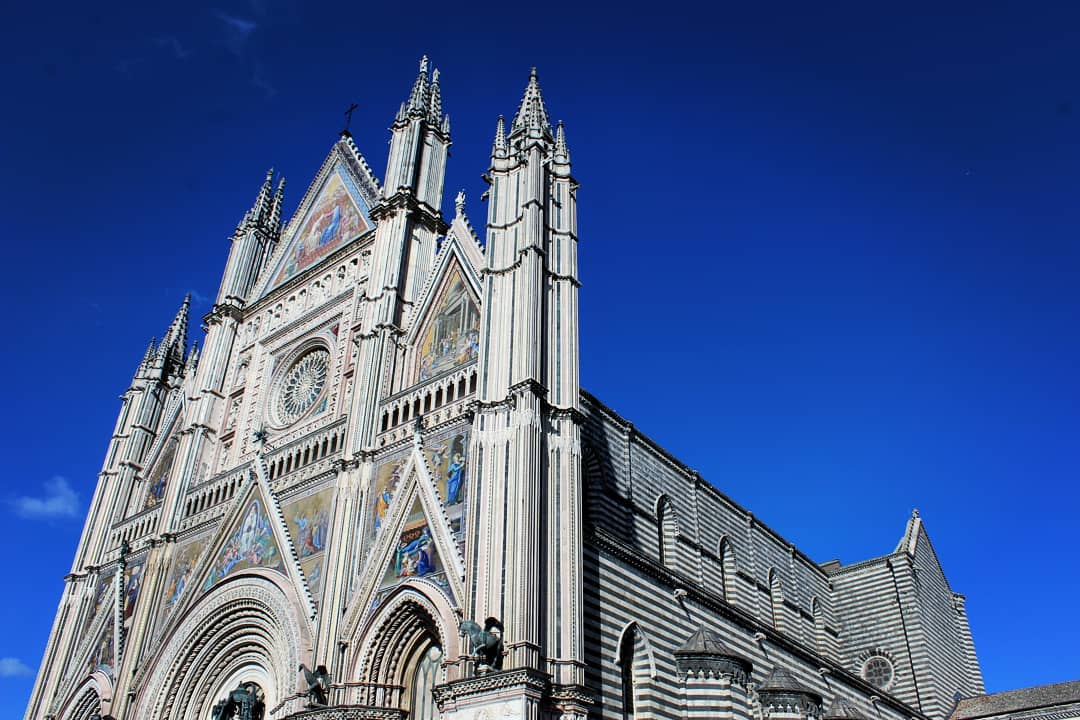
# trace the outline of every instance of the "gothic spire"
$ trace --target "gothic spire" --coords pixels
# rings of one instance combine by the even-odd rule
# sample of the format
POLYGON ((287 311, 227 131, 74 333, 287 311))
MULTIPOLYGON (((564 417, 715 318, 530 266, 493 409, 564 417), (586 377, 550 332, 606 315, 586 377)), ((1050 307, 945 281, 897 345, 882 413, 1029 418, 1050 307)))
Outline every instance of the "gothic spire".
POLYGON ((136 376, 140 374, 142 370, 151 366, 156 352, 156 337, 151 339, 142 359, 140 362, 136 372, 136 376))
POLYGON ((164 358, 170 358, 182 363, 187 345, 187 331, 191 296, 189 292, 185 297, 181 307, 170 325, 162 341, 157 350, 157 355, 164 358))
POLYGON ((274 170, 271 167, 267 172, 263 185, 261 187, 252 210, 252 219, 257 222, 261 222, 267 219, 270 213, 270 207, 272 200, 274 170))
POLYGON ((440 72, 436 67, 432 74, 430 88, 428 110, 428 117, 430 122, 434 124, 438 124, 442 118, 442 108, 441 93, 439 81, 440 77, 440 72))
POLYGON ((429 86, 428 75, 428 59, 426 55, 421 58, 418 76, 415 82, 408 101, 408 111, 413 111, 426 112, 429 86))
POLYGON ((197 369, 200 353, 198 341, 194 341, 185 361, 185 368, 184 372, 185 376, 190 376, 197 369))
POLYGON ((275 234, 279 233, 281 229, 282 219, 282 208, 285 185, 285 178, 283 175, 279 181, 271 203, 270 214, 270 230, 275 234))
POLYGON ((240 235, 253 226, 263 225, 269 221, 273 210, 273 179, 274 169, 270 168, 251 208, 243 216, 234 233, 234 238, 240 235))
POLYGON ((498 157, 504 157, 507 152, 507 141, 505 131, 505 124, 504 117, 500 115, 497 122, 495 137, 492 151, 492 155, 498 157))
POLYGON ((521 130, 526 130, 532 132, 550 132, 550 124, 539 86, 537 71, 535 67, 531 70, 529 81, 522 100, 512 125, 512 133, 521 130))
POLYGON ((556 162, 570 163, 570 157, 565 135, 564 123, 560 120, 557 125, 555 151, 554 153, 556 162))

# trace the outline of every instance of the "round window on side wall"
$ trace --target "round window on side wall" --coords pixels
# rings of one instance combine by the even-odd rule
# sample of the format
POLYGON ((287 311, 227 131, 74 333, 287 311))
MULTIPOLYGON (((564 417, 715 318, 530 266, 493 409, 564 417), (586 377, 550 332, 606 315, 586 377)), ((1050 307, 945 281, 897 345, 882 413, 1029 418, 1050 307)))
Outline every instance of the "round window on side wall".
POLYGON ((874 655, 865 660, 862 667, 861 674, 863 679, 877 687, 887 690, 892 686, 894 678, 894 668, 892 663, 888 658, 878 655, 874 655))

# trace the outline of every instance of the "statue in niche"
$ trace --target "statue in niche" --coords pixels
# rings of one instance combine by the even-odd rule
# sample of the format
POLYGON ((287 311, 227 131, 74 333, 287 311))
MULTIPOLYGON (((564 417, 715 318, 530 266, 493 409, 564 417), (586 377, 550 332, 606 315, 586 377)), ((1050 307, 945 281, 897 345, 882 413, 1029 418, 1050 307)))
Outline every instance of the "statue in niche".
POLYGON ((492 671, 502 670, 503 639, 502 641, 503 625, 499 620, 493 617, 488 617, 485 621, 483 628, 474 621, 465 621, 460 624, 460 632, 469 638, 473 655, 477 662, 475 674, 482 675, 492 671))
POLYGON ((239 685, 224 698, 214 705, 211 715, 212 720, 263 720, 265 709, 257 684, 250 682, 244 682, 239 685))
POLYGON ((301 663, 298 670, 303 672, 307 685, 308 707, 315 707, 326 706, 328 702, 328 695, 330 687, 330 680, 327 668, 323 665, 318 665, 315 671, 311 671, 305 664, 301 663))

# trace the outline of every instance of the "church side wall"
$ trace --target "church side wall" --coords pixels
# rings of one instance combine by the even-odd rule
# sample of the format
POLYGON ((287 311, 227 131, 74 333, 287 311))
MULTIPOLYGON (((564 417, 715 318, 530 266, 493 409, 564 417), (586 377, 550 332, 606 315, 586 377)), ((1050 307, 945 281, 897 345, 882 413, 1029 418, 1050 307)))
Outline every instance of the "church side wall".
MULTIPOLYGON (((788 669, 802 684, 823 696, 825 708, 841 696, 868 716, 888 720, 911 720, 913 709, 887 699, 872 705, 870 697, 881 692, 838 668, 833 673, 820 674, 821 661, 810 652, 773 634, 760 643, 754 633, 760 629, 751 619, 726 609, 721 601, 693 590, 685 597, 677 598, 674 593, 679 584, 658 565, 635 556, 630 548, 619 549, 606 540, 587 542, 584 554, 585 576, 585 622, 589 688, 597 699, 591 716, 612 720, 623 717, 623 688, 620 649, 625 633, 632 632, 644 640, 635 644, 634 696, 638 717, 685 718, 687 690, 677 671, 675 652, 700 625, 720 633, 729 650, 753 663, 751 681, 759 686, 776 665, 788 669)), ((754 711, 753 701, 747 706, 736 703, 730 717, 749 718, 754 711)))
POLYGON ((921 619, 921 633, 913 647, 916 667, 926 667, 929 675, 926 681, 932 692, 923 691, 925 708, 928 714, 942 717, 949 713, 954 706, 953 697, 957 692, 966 697, 983 691, 979 670, 969 668, 961 623, 966 624, 966 617, 959 609, 926 534, 921 533, 916 546, 912 571, 915 575, 914 592, 921 619))
POLYGON ((820 567, 707 482, 635 431, 632 426, 588 396, 583 397, 588 419, 582 430, 583 442, 599 460, 593 468, 585 466, 587 521, 656 563, 664 565, 686 582, 700 585, 722 597, 763 624, 776 629, 818 653, 839 661, 837 642, 839 630, 828 576, 820 567), (664 541, 658 510, 662 502, 669 502, 677 522, 672 557, 662 557, 664 541))
MULTIPOLYGON (((893 694, 918 708, 918 696, 908 638, 914 630, 914 616, 906 618, 901 614, 903 590, 900 578, 894 577, 893 565, 886 557, 852 566, 836 574, 833 579, 839 613, 843 620, 841 639, 843 665, 858 673, 863 663, 873 654, 879 654, 889 659, 894 668, 894 685, 889 689, 893 694)), ((895 560, 902 563, 904 558, 897 556, 895 560)))

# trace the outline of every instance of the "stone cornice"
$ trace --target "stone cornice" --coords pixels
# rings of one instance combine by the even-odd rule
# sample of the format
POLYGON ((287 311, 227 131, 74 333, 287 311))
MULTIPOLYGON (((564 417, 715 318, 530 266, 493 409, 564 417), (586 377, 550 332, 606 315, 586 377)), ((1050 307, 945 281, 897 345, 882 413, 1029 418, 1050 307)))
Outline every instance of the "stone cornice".
POLYGON ((435 699, 440 708, 489 693, 514 689, 521 690, 539 697, 546 691, 549 685, 549 680, 546 674, 532 668, 522 668, 508 671, 496 672, 451 682, 434 688, 435 699))

